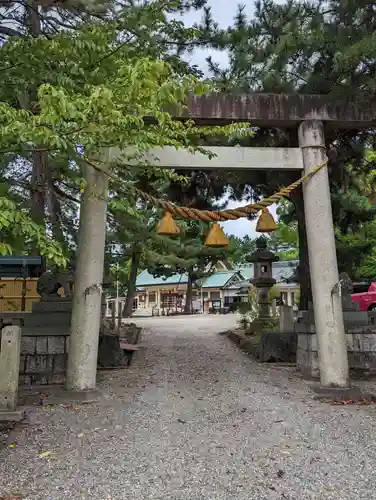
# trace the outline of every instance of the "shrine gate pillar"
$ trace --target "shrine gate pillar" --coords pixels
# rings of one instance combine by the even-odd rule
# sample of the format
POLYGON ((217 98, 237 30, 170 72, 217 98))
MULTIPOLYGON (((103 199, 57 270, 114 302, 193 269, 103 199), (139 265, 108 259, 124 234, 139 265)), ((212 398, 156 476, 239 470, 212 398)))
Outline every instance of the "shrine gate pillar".
MULTIPOLYGON (((318 172, 307 182, 303 184, 304 205, 312 288, 315 324, 318 348, 321 387, 349 387, 349 373, 346 341, 341 300, 335 243, 328 173, 327 167, 318 172)), ((323 122, 317 120, 302 121, 299 127, 299 145, 302 149, 305 175, 326 159, 323 122)))

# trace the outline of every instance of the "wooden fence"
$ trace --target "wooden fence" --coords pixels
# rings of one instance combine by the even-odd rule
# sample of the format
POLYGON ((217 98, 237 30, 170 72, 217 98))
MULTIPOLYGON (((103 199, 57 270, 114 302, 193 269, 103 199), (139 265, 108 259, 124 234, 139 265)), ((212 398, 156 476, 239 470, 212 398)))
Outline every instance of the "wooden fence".
POLYGON ((33 302, 39 301, 40 297, 36 290, 38 279, 36 278, 0 278, 0 312, 21 312, 19 311, 31 312, 33 302))

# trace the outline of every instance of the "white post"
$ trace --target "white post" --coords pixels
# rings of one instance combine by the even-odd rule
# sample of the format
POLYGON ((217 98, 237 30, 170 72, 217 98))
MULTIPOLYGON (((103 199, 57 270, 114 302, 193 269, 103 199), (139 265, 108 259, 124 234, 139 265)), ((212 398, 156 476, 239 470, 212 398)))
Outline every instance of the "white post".
POLYGON ((284 305, 280 306, 280 315, 279 319, 280 331, 283 333, 290 333, 294 332, 294 321, 293 310, 292 306, 288 305, 284 305))
MULTIPOLYGON (((327 168, 323 168, 303 185, 306 225, 313 297, 314 314, 319 356, 320 381, 322 387, 334 387, 345 388, 349 386, 349 374, 346 339, 345 334, 341 300, 340 295, 334 291, 339 279, 333 225, 328 172, 327 168)), ((308 173, 323 162, 326 156, 323 126, 323 122, 316 120, 301 122, 299 129, 299 144, 302 148, 305 173, 308 173)))
MULTIPOLYGON (((107 205, 108 176, 104 173, 87 164, 83 167, 86 184, 82 199, 80 210, 80 218, 79 241, 73 304, 66 387, 69 389, 78 391, 96 389, 96 380, 98 345, 101 316, 101 301, 104 263, 107 205)), ((103 170, 106 166, 101 162, 100 166, 103 170)))
POLYGON ((116 266, 116 321, 116 326, 120 328, 121 322, 121 312, 122 310, 121 305, 119 301, 119 281, 118 277, 119 271, 119 264, 117 261, 116 266))
POLYGON ((277 313, 276 297, 275 299, 274 297, 271 301, 271 306, 272 316, 275 317, 277 313))
POLYGON ((0 410, 15 410, 17 405, 18 395, 20 356, 21 334, 21 328, 18 326, 7 326, 2 329, 1 336, 0 365, 0 410))

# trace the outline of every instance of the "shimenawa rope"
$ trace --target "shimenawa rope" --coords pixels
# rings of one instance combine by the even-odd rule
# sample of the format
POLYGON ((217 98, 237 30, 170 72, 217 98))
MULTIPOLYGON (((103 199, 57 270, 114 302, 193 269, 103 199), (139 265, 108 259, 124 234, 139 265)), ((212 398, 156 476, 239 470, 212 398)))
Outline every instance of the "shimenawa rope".
POLYGON ((131 188, 140 198, 173 215, 178 216, 184 219, 206 221, 216 221, 236 220, 243 217, 246 217, 252 213, 258 212, 271 205, 277 202, 282 198, 287 196, 304 182, 310 178, 328 164, 328 158, 324 162, 315 168, 309 173, 305 175, 293 183, 270 196, 257 203, 247 205, 239 208, 222 210, 218 211, 202 210, 177 205, 171 202, 156 198, 136 188, 131 188))

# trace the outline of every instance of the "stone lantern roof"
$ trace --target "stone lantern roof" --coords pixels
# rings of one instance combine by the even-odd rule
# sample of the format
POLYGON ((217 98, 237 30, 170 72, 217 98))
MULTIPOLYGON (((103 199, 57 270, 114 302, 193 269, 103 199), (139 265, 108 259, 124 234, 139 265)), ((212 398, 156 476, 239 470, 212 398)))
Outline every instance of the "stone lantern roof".
POLYGON ((256 263, 265 262, 275 262, 279 261, 279 257, 277 256, 271 251, 267 247, 267 239, 261 235, 256 241, 256 246, 257 250, 251 254, 246 257, 246 261, 256 263))

